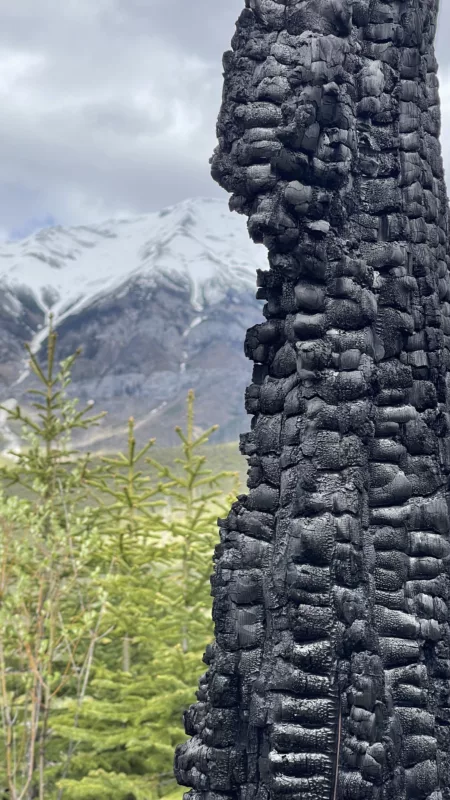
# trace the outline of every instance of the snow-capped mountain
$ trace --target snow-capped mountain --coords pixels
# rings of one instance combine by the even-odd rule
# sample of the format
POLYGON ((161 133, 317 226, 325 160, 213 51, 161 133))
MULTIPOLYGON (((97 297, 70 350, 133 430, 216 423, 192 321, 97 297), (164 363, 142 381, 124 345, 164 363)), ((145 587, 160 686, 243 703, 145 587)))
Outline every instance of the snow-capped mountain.
POLYGON ((183 421, 185 395, 191 385, 197 393, 197 421, 202 427, 217 422, 222 425, 222 439, 236 438, 248 425, 243 408, 244 389, 250 378, 251 366, 242 353, 245 329, 261 319, 261 302, 255 300, 256 270, 267 265, 266 249, 250 242, 244 218, 230 213, 225 200, 195 198, 154 213, 87 226, 46 228, 20 241, 0 244, 0 391, 2 399, 21 398, 30 383, 22 342, 29 341, 36 353, 44 349, 50 311, 59 335, 59 357, 64 357, 81 345, 84 351, 74 371, 73 393, 83 399, 94 399, 98 408, 109 410, 108 421, 98 435, 104 444, 108 434, 114 437, 131 413, 136 417, 143 434, 156 435, 161 444, 172 442, 172 425, 183 421))

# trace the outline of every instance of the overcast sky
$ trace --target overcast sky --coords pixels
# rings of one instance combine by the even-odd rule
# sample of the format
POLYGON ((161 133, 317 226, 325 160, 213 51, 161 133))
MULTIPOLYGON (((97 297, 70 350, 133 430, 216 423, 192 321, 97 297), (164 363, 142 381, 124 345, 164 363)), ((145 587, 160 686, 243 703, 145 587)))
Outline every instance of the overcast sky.
MULTIPOLYGON (((112 216, 136 214, 159 209, 192 196, 227 196, 210 178, 208 161, 215 144, 215 122, 221 99, 221 55, 228 48, 237 17, 245 0, 6 0, 0 1, 0 237, 18 237, 51 223, 66 225, 100 221, 112 216)), ((441 93, 443 116, 443 142, 447 171, 450 176, 450 52, 447 41, 450 30, 450 4, 443 0, 439 24, 438 55, 441 66, 441 93)))

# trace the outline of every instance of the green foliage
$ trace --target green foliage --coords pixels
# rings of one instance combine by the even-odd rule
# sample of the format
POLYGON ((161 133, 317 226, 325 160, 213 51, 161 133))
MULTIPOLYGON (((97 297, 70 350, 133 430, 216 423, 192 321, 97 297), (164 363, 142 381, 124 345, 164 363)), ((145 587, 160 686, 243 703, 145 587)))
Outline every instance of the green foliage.
POLYGON ((12 451, 16 464, 0 464, 0 475, 6 488, 13 485, 23 487, 41 502, 46 501, 51 509, 59 508, 59 513, 65 513, 66 502, 79 502, 83 484, 83 477, 90 460, 89 454, 82 460, 78 451, 71 449, 71 438, 74 430, 87 428, 97 425, 104 413, 87 417, 91 407, 89 402, 80 412, 77 400, 70 400, 66 393, 71 381, 71 370, 80 350, 60 363, 55 375, 56 333, 50 328, 47 352, 47 367, 45 375, 37 358, 27 345, 32 370, 41 383, 42 388, 28 390, 35 399, 31 405, 35 412, 34 417, 25 414, 18 404, 14 410, 0 406, 7 414, 9 421, 18 421, 22 424, 21 437, 25 446, 17 452, 12 451))
POLYGON ((96 425, 102 415, 89 416, 90 405, 78 412, 78 402, 67 397, 71 370, 77 353, 54 368, 56 335, 50 332, 46 373, 30 351, 31 365, 43 388, 34 391, 33 412, 27 415, 19 407, 7 414, 22 423, 24 448, 15 454, 15 463, 0 468, 5 489, 25 488, 31 499, 12 496, 0 498, 0 735, 0 782, 15 800, 102 800, 150 800, 170 793, 180 797, 172 772, 174 746, 183 740, 182 711, 193 701, 204 649, 212 636, 210 585, 217 516, 224 514, 238 487, 238 475, 223 469, 215 472, 207 467, 205 446, 216 426, 194 437, 194 392, 188 394, 187 430, 176 429, 181 441, 181 456, 170 466, 151 457, 154 439, 137 452, 132 418, 125 451, 93 463, 89 455, 81 456, 70 440, 74 429, 96 425), (226 485, 233 494, 224 496, 226 485))
POLYGON ((88 511, 80 508, 80 490, 88 465, 88 458, 76 461, 69 445, 73 429, 96 424, 100 416, 87 418, 88 407, 78 412, 76 402, 68 400, 65 391, 70 381, 70 372, 75 356, 62 362, 56 375, 54 369, 55 335, 51 330, 48 348, 47 370, 44 374, 35 356, 30 353, 32 368, 43 384, 43 389, 34 391, 34 418, 24 414, 20 408, 8 412, 10 417, 22 423, 22 437, 27 447, 15 454, 15 464, 0 468, 0 474, 7 485, 26 486, 34 500, 24 500, 13 496, 2 500, 0 510, 0 672, 1 746, 0 776, 11 797, 21 800, 30 797, 47 798, 47 765, 59 757, 52 746, 51 719, 65 696, 70 693, 82 704, 91 669, 94 650, 100 638, 106 597, 96 582, 96 569, 92 564, 92 554, 98 534, 88 511))
POLYGON ((235 474, 224 471, 215 474, 207 468, 201 451, 215 427, 195 438, 193 434, 193 395, 190 391, 188 398, 188 420, 186 433, 177 428, 182 444, 182 455, 171 469, 148 456, 152 441, 136 454, 133 419, 129 421, 128 450, 114 458, 104 458, 104 473, 89 482, 99 495, 97 523, 112 554, 120 552, 120 558, 103 586, 109 597, 105 621, 115 630, 101 648, 91 684, 89 703, 84 704, 80 719, 78 756, 73 761, 73 777, 61 783, 69 792, 67 796, 88 800, 92 797, 138 798, 143 785, 146 797, 159 796, 174 788, 172 765, 174 748, 184 737, 181 721, 183 709, 192 702, 205 646, 212 637, 209 576, 212 570, 212 553, 217 540, 216 518, 225 511, 221 484, 235 474), (144 459, 157 472, 157 481, 153 488, 142 467, 144 459), (170 509, 154 499, 157 494, 173 501, 170 509), (113 796, 107 793, 111 775, 117 775, 113 796), (124 788, 122 795, 118 787, 121 780, 124 788), (101 497, 109 497, 111 502, 102 502, 101 497))

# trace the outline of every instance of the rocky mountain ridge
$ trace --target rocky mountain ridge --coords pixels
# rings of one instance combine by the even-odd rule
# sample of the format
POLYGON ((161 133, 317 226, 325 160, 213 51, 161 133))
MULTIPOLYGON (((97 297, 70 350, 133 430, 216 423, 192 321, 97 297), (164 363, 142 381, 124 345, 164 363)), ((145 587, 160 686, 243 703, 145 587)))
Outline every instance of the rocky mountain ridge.
POLYGON ((71 392, 83 401, 93 398, 97 409, 109 411, 106 420, 86 445, 109 449, 122 439, 127 417, 134 415, 139 437, 156 436, 159 444, 176 444, 173 426, 184 421, 186 392, 192 387, 196 393, 196 422, 202 429, 216 422, 222 427, 215 440, 230 441, 250 425, 244 410, 244 394, 252 369, 243 352, 245 330, 262 319, 262 302, 255 299, 257 269, 266 266, 266 250, 251 243, 242 217, 230 214, 225 200, 195 198, 157 212, 95 225, 66 228, 59 226, 44 229, 18 242, 0 244, 0 401, 23 402, 32 382, 24 357, 23 342, 30 341, 33 351, 43 356, 51 312, 58 335, 58 356, 63 359, 81 345, 82 354, 75 367, 71 392))

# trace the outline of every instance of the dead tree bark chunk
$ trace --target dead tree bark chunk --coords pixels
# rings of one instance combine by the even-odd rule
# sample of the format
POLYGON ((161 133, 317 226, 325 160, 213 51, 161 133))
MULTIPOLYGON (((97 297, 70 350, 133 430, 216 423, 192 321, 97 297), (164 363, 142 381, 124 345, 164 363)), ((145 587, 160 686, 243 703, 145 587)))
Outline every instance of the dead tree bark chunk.
POLYGON ((249 458, 248 494, 240 497, 221 524, 213 579, 215 641, 204 656, 208 669, 201 679, 197 703, 185 714, 186 732, 192 737, 176 751, 176 777, 197 800, 450 800, 449 468, 450 458, 447 373, 450 363, 450 297, 447 199, 439 141, 440 125, 437 67, 433 46, 438 0, 246 0, 229 50, 224 57, 224 96, 217 127, 218 145, 212 159, 212 177, 231 194, 230 208, 247 216, 250 237, 268 248, 269 269, 258 274, 258 297, 265 299, 264 321, 248 330, 244 349, 255 363, 245 405, 252 417, 251 431, 241 436, 241 451, 249 458))

